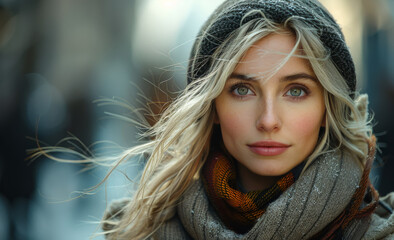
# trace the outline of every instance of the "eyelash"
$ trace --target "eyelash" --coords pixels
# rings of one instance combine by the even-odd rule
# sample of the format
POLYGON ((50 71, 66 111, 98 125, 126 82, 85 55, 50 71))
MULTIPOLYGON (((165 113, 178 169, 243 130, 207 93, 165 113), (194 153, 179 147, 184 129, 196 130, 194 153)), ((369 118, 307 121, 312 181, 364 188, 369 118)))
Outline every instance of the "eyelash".
MULTIPOLYGON (((295 101, 304 99, 306 97, 310 94, 310 89, 305 86, 301 84, 291 84, 287 89, 284 95, 290 98, 295 101), (303 92, 302 94, 304 95, 300 96, 294 96, 288 95, 289 91, 293 90, 294 89, 299 89, 303 92)), ((229 92, 234 96, 241 99, 251 94, 242 95, 236 94, 235 91, 236 89, 243 88, 247 88, 249 92, 250 91, 253 92, 251 89, 251 87, 244 83, 235 83, 235 84, 231 86, 229 92)))

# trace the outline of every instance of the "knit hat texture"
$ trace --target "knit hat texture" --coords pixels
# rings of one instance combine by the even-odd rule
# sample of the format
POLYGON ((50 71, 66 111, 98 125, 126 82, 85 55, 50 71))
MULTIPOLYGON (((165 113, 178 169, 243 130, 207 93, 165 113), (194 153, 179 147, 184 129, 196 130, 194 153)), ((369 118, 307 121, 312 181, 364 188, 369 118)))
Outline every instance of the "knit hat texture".
POLYGON ((249 15, 250 11, 257 10, 264 13, 265 17, 277 23, 283 23, 290 17, 296 17, 312 28, 316 29, 321 41, 329 53, 332 60, 340 73, 346 81, 350 91, 354 92, 356 87, 356 77, 354 64, 348 48, 345 42, 343 34, 339 26, 327 10, 317 0, 227 0, 218 7, 206 22, 201 29, 194 44, 191 54, 188 69, 188 83, 190 83, 195 79, 205 76, 212 64, 212 55, 215 51, 226 39, 230 34, 244 24, 252 20, 263 17, 258 13, 249 15), (248 14, 246 18, 243 17, 248 14))

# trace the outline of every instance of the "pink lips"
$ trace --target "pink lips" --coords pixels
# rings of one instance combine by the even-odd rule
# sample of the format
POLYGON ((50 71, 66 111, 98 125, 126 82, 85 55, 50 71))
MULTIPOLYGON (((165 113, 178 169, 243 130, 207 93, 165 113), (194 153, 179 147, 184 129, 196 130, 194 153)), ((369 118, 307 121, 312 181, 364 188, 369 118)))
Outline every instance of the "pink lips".
POLYGON ((282 153, 287 150, 290 146, 290 145, 285 144, 273 141, 260 141, 262 142, 258 142, 251 144, 248 145, 251 151, 259 155, 266 156, 273 156, 278 155, 282 153))

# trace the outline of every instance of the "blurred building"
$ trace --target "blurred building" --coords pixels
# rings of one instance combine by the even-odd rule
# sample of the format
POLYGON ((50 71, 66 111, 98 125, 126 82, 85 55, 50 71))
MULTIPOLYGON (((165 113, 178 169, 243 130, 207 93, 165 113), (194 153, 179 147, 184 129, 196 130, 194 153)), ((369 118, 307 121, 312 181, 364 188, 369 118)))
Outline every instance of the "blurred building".
POLYGON ((394 178, 392 173, 394 172, 394 74, 394 1, 388 0, 376 0, 378 1, 362 0, 363 8, 363 38, 363 56, 363 72, 365 83, 363 90, 369 94, 370 100, 370 106, 373 110, 375 116, 374 127, 375 134, 377 135, 379 144, 381 148, 381 152, 378 157, 381 160, 376 167, 379 175, 375 176, 379 191, 382 195, 394 190, 394 178))

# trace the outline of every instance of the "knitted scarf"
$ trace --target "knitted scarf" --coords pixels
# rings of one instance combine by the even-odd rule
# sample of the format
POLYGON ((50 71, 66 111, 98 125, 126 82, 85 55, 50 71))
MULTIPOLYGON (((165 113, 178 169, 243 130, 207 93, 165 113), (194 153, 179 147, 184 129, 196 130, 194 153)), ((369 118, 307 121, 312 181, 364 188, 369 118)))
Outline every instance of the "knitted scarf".
POLYGON ((375 149, 375 139, 372 137, 364 171, 360 171, 358 160, 353 156, 339 150, 324 154, 313 162, 297 180, 278 197, 266 207, 265 212, 258 219, 250 230, 244 234, 237 233, 227 227, 220 216, 214 210, 202 180, 195 181, 184 195, 177 209, 182 231, 174 230, 179 228, 175 220, 162 228, 159 234, 172 233, 181 234, 183 238, 202 239, 216 239, 220 240, 229 239, 341 239, 361 239, 369 226, 370 216, 376 207, 378 200, 377 193, 370 184, 368 175, 373 161, 375 149))
MULTIPOLYGON (((378 195, 370 183, 368 175, 371 168, 375 149, 375 139, 371 138, 370 147, 365 166, 364 171, 360 171, 357 160, 353 156, 337 150, 323 155, 317 159, 305 170, 304 174, 297 179, 297 171, 292 170, 297 180, 275 200, 269 204, 264 213, 247 233, 243 234, 236 233, 225 226, 213 209, 201 180, 194 180, 189 188, 184 194, 177 207, 175 216, 164 223, 154 235, 154 239, 213 239, 222 240, 241 239, 246 240, 259 239, 268 240, 295 239, 335 239, 354 240, 361 239, 370 240, 393 236, 394 232, 394 215, 392 214, 388 217, 386 212, 371 215, 378 202, 378 195)), ((129 203, 130 199, 125 199, 112 203, 106 214, 106 219, 116 222, 121 215, 123 207, 129 203)), ((394 207, 394 196, 392 192, 390 200, 386 198, 387 203, 394 207)), ((114 225, 106 224, 102 227, 106 230, 111 230, 114 225)))
POLYGON ((210 155, 204 166, 202 174, 202 179, 209 199, 220 218, 227 227, 238 233, 244 233, 250 230, 253 226, 258 218, 264 213, 267 206, 278 197, 290 186, 295 182, 295 177, 292 171, 281 177, 279 181, 269 188, 262 191, 252 191, 244 193, 236 189, 237 180, 235 164, 233 160, 227 158, 222 152, 216 151, 210 155))

